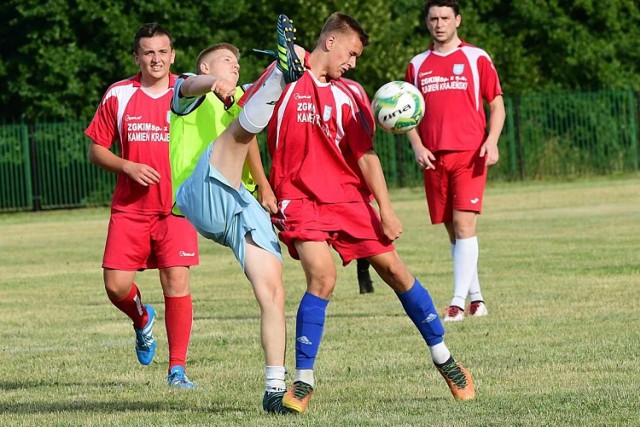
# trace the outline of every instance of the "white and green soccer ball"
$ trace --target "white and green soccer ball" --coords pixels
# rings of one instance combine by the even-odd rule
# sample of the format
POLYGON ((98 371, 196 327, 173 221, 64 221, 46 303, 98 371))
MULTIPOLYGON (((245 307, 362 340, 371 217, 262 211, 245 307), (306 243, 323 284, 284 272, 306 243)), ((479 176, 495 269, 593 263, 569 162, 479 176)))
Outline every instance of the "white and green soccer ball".
POLYGON ((382 86, 374 95, 372 101, 372 107, 375 119, 379 127, 386 131, 398 134, 404 134, 415 128, 423 118, 425 109, 424 98, 418 89, 413 85, 407 82, 401 81, 392 81, 382 86))

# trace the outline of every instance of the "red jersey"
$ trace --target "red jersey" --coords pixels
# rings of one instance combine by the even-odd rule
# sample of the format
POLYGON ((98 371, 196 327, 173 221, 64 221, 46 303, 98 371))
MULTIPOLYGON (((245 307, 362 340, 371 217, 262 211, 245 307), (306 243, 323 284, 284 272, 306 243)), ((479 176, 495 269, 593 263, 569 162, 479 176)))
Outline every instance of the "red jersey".
POLYGON ((425 101, 425 116, 417 128, 424 146, 433 152, 443 150, 462 151, 478 149, 485 139, 486 121, 482 99, 491 102, 496 96, 503 95, 497 73, 488 54, 480 48, 462 42, 456 49, 446 54, 441 54, 433 50, 433 45, 426 51, 414 57, 410 62, 404 79, 421 90, 425 101))
POLYGON ((347 88, 351 90, 354 95, 356 95, 356 99, 358 106, 359 106, 363 116, 363 118, 368 126, 372 137, 375 130, 375 122, 372 108, 370 100, 363 87, 359 83, 355 81, 350 79, 342 78, 341 80, 346 84, 347 88))
POLYGON ((145 187, 133 181, 124 173, 117 174, 117 182, 112 201, 112 209, 124 212, 142 214, 170 214, 172 202, 171 176, 169 158, 169 121, 170 107, 176 75, 171 74, 169 86, 165 92, 158 94, 149 94, 142 89, 140 81, 141 73, 135 76, 113 84, 105 93, 93 119, 85 132, 95 143, 109 149, 114 141, 119 141, 120 154, 122 158, 138 163, 146 164, 158 171, 161 177, 159 183, 145 187))
POLYGON ((268 127, 267 138, 272 161, 270 181, 278 200, 285 200, 306 198, 322 203, 362 201, 370 199, 370 193, 356 162, 366 152, 372 149, 372 129, 361 112, 367 102, 357 99, 342 79, 322 83, 308 70, 299 80, 287 86, 275 107, 274 113, 268 127))

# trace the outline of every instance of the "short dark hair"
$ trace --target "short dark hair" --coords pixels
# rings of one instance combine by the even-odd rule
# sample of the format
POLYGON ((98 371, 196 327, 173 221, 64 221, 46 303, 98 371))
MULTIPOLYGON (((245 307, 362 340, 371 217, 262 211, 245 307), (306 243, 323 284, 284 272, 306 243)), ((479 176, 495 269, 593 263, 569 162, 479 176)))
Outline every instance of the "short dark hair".
POLYGON ((208 47, 199 53, 196 62, 196 70, 197 74, 200 74, 200 66, 204 61, 209 53, 219 50, 225 49, 231 51, 238 61, 240 60, 240 52, 238 48, 228 43, 218 43, 208 47))
POLYGON ((134 38, 133 53, 136 53, 140 47, 140 40, 143 38, 150 38, 159 35, 165 35, 169 38, 170 42, 170 46, 173 51, 174 39, 168 30, 167 30, 157 23, 145 23, 138 29, 136 33, 134 38))
POLYGON ((460 15, 460 8, 459 4, 457 0, 426 0, 424 6, 424 12, 425 18, 429 13, 429 9, 434 6, 439 7, 448 7, 452 8, 454 12, 454 16, 460 15))
POLYGON ((342 33, 353 32, 357 33, 363 46, 367 46, 369 41, 369 35, 364 30, 359 22, 354 18, 341 12, 334 12, 326 20, 320 33, 321 37, 327 33, 336 31, 342 33))

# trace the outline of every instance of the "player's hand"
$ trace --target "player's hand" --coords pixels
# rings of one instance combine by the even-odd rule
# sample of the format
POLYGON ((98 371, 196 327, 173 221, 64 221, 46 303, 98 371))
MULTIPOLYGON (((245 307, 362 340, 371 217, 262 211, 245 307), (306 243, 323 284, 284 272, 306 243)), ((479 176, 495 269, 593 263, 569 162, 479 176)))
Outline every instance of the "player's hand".
POLYGON ((147 186, 151 185, 156 184, 160 181, 160 174, 156 170, 149 166, 145 164, 140 163, 128 162, 125 166, 123 171, 128 177, 137 183, 143 186, 147 186))
POLYGON ((401 235, 403 231, 403 227, 400 221, 393 211, 385 212, 386 213, 381 212, 382 232, 387 238, 393 241, 397 240, 401 235))
POLYGON ((258 196, 258 200, 261 205, 268 213, 273 214, 277 213, 278 209, 277 199, 270 185, 257 185, 258 196))
POLYGON ((424 147, 422 146, 414 150, 414 153, 417 163, 421 169, 435 169, 435 157, 432 152, 424 147))
POLYGON ((486 140, 481 147, 479 155, 481 158, 484 157, 486 166, 491 166, 497 163, 499 159, 499 151, 497 143, 491 142, 486 140))
POLYGON ((235 93, 236 86, 231 82, 227 80, 223 79, 216 79, 212 85, 211 90, 219 99, 223 101, 233 96, 235 93))

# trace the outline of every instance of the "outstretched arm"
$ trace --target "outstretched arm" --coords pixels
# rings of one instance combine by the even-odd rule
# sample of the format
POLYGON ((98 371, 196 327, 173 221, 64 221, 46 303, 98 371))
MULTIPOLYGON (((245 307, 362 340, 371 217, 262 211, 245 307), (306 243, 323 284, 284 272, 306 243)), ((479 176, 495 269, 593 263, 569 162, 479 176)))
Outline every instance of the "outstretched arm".
POLYGON ((234 95, 235 91, 235 84, 227 80, 214 77, 210 75, 197 75, 186 78, 180 87, 180 95, 183 97, 192 97, 201 96, 211 91, 215 93, 219 98, 223 100, 234 95))
POLYGON ((389 196, 388 190, 380 162, 378 157, 373 150, 368 150, 358 161, 358 165, 364 177, 365 181, 378 205, 382 222, 382 230, 386 237, 393 241, 399 238, 402 233, 402 226, 393 209, 389 196))

